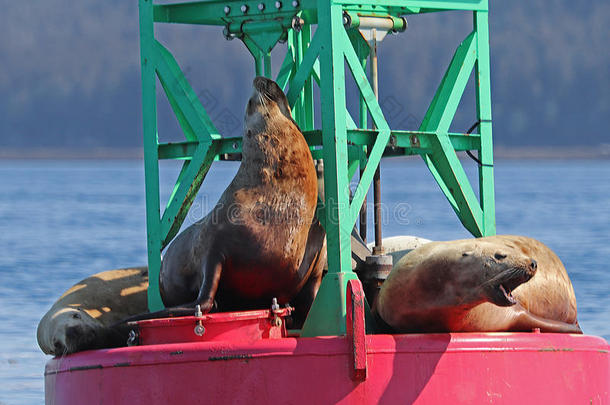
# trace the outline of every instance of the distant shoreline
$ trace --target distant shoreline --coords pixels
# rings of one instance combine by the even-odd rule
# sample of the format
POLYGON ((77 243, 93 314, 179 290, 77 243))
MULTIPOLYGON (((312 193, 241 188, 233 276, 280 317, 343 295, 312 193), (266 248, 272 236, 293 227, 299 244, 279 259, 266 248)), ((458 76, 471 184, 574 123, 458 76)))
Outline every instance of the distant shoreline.
MULTIPOLYGON (((25 149, 15 148, 0 148, 0 160, 143 160, 143 148, 89 148, 75 149, 57 148, 29 148, 25 149)), ((604 144, 593 147, 555 147, 551 146, 539 147, 514 147, 498 146, 494 148, 494 159, 520 159, 533 160, 537 159, 548 160, 560 159, 589 160, 610 159, 610 144, 604 144)), ((467 159, 465 154, 459 153, 461 159, 463 154, 467 159)))

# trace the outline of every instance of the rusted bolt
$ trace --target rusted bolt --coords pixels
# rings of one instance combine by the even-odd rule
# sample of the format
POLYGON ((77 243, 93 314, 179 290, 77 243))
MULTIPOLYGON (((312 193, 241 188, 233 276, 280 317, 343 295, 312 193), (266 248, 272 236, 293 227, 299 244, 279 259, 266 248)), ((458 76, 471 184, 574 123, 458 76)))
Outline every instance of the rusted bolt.
POLYGON ((297 16, 294 16, 292 20, 292 27, 294 31, 299 32, 302 28, 304 24, 304 20, 301 18, 297 16))

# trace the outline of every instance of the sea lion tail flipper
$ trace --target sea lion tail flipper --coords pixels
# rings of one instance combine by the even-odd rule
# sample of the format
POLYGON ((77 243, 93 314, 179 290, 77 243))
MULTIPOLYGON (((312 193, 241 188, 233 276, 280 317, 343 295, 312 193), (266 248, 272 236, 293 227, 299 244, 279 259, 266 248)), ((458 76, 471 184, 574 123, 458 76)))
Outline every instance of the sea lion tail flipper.
POLYGON ((573 324, 560 321, 543 318, 525 311, 518 316, 517 323, 517 328, 520 330, 528 330, 530 331, 535 328, 539 328, 541 332, 552 333, 561 333, 584 334, 577 322, 573 324))

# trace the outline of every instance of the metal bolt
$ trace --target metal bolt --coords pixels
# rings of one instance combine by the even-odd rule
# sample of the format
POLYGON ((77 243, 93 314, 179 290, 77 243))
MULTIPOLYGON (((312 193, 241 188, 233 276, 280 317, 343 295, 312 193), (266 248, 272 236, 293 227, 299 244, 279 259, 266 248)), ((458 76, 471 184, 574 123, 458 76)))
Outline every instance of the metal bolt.
POLYGON ((272 301, 272 305, 271 307, 272 311, 278 311, 280 308, 278 303, 277 298, 273 298, 272 301))
POLYGON ((343 23, 346 28, 349 28, 351 25, 352 21, 350 15, 346 12, 344 12, 343 17, 343 23))
POLYGON ((248 9, 249 9, 248 5, 244 4, 245 5, 242 5, 240 9, 242 13, 247 13, 248 9))
POLYGON ((196 317, 201 317, 203 316, 200 305, 196 305, 195 316, 196 317))
POLYGON ((228 15, 230 13, 231 9, 229 6, 225 6, 224 9, 225 16, 226 15, 228 15))
POLYGON ((259 3, 258 5, 258 9, 261 11, 263 11, 265 8, 265 4, 263 3, 259 3))
POLYGON ((234 150, 237 150, 239 145, 238 144, 237 142, 233 142, 232 147, 234 150))
POLYGON ((275 3, 275 7, 278 9, 280 9, 282 6, 282 2, 280 1, 276 1, 275 3))
POLYGON ((299 7, 299 1, 297 0, 293 0, 292 2, 292 6, 295 8, 299 7))
POLYGON ((194 329, 194 333, 198 336, 202 336, 205 332, 205 328, 201 325, 197 325, 194 329))
POLYGON ((138 335, 136 331, 132 330, 129 333, 127 342, 127 346, 132 346, 137 345, 138 341, 138 335))

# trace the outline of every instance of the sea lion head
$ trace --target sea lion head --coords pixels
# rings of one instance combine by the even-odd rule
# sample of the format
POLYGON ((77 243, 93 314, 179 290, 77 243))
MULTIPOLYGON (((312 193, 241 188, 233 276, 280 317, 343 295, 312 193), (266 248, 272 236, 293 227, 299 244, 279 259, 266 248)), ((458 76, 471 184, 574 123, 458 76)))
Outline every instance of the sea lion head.
POLYGON ((62 356, 79 351, 96 348, 95 342, 99 341, 99 335, 103 333, 104 329, 103 325, 84 310, 77 307, 66 307, 48 315, 46 322, 41 321, 37 332, 39 344, 45 353, 57 356, 62 356))
POLYGON ((285 117, 294 124, 291 114, 291 110, 286 96, 277 83, 270 79, 258 75, 253 81, 253 93, 248 102, 246 110, 246 116, 245 120, 247 128, 257 127, 260 122, 275 114, 279 113, 285 117))
POLYGON ((488 301, 499 306, 511 306, 517 303, 512 293, 517 287, 531 279, 537 271, 537 264, 535 260, 512 247, 483 239, 475 239, 448 243, 443 252, 443 257, 446 265, 451 268, 454 277, 458 280, 462 289, 469 291, 467 300, 478 301, 488 301))

